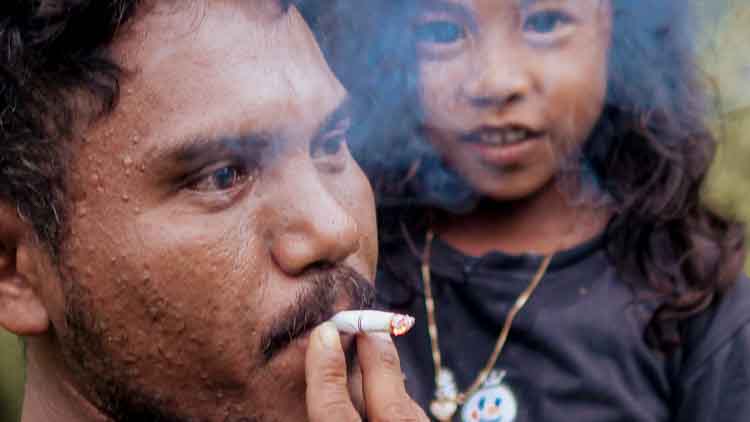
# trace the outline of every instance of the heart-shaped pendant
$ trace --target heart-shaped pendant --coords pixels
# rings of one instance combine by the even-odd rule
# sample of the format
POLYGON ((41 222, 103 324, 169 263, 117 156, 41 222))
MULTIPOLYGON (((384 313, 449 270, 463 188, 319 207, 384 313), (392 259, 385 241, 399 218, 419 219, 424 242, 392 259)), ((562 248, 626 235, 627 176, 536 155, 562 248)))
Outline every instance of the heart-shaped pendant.
POLYGON ((430 404, 430 411, 433 416, 440 421, 446 422, 451 420, 458 408, 458 406, 456 402, 452 400, 433 400, 430 404))

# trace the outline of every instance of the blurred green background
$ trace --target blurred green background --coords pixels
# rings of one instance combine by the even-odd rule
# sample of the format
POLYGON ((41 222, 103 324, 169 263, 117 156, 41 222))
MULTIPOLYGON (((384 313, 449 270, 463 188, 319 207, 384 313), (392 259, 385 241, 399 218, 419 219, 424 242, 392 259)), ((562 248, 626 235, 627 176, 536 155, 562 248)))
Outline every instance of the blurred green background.
MULTIPOLYGON (((706 198, 726 212, 745 221, 750 221, 750 167, 747 163, 750 159, 750 46, 750 4, 745 0, 695 0, 705 25, 700 50, 707 81, 718 93, 715 102, 716 106, 710 118, 717 134, 723 142, 712 172, 706 198)), ((23 374, 19 340, 0 329, 0 422, 17 422, 23 374)))
POLYGON ((17 421, 20 407, 21 389, 23 372, 21 369, 21 358, 20 345, 18 339, 5 332, 0 329, 0 421, 5 422, 12 422, 17 421))

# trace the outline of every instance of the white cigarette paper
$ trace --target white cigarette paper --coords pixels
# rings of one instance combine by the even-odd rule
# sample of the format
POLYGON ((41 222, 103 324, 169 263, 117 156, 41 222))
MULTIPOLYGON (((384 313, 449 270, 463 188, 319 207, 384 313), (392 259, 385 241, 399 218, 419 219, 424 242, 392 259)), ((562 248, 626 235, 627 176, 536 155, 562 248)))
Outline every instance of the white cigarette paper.
POLYGON ((369 310, 353 310, 351 311, 343 311, 336 314, 331 320, 340 332, 351 334, 374 332, 387 332, 395 336, 399 336, 404 334, 412 328, 415 322, 413 317, 406 315, 388 312, 369 310))

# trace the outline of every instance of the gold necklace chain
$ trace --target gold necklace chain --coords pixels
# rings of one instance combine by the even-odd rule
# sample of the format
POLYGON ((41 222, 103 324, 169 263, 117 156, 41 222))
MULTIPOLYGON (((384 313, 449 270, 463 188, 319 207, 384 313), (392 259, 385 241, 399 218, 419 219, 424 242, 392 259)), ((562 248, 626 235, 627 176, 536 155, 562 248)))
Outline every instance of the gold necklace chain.
MULTIPOLYGON (((518 297, 507 315, 492 353, 486 364, 466 391, 458 393, 453 401, 455 407, 445 419, 433 412, 434 416, 442 420, 450 420, 457 407, 464 404, 467 398, 471 397, 487 379, 502 351, 506 343, 511 327, 516 316, 521 311, 532 295, 546 273, 552 258, 552 254, 545 256, 534 276, 527 287, 518 297)), ((438 332, 435 314, 435 304, 432 292, 430 262, 431 247, 434 239, 434 233, 431 229, 426 232, 425 244, 421 261, 421 270, 425 293, 425 306, 427 314, 428 330, 431 344, 436 386, 440 386, 441 372, 443 371, 441 354, 438 341, 438 332)), ((437 400, 447 400, 444 398, 437 398, 437 400)))

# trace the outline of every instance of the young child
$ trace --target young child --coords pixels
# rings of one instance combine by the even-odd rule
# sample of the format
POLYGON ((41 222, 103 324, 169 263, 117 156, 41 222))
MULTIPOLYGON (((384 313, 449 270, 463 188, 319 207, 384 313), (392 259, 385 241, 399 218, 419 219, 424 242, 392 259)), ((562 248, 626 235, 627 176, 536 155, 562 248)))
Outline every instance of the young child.
POLYGON ((356 94, 364 94, 375 106, 368 140, 354 148, 369 171, 380 200, 381 264, 377 284, 382 305, 418 317, 416 328, 398 344, 410 394, 436 419, 479 422, 750 421, 750 285, 740 273, 744 252, 743 227, 709 210, 701 201, 701 191, 716 145, 704 122, 703 100, 693 61, 689 7, 685 0, 401 0, 373 2, 376 13, 355 8, 371 25, 348 22, 357 32, 330 44, 340 73, 356 94), (347 49, 368 27, 376 29, 365 44, 347 49))

